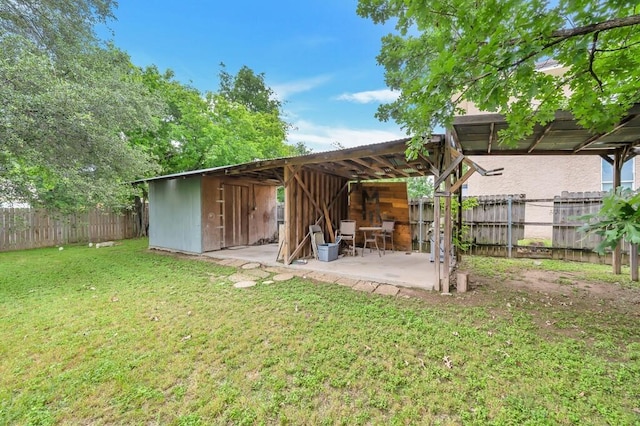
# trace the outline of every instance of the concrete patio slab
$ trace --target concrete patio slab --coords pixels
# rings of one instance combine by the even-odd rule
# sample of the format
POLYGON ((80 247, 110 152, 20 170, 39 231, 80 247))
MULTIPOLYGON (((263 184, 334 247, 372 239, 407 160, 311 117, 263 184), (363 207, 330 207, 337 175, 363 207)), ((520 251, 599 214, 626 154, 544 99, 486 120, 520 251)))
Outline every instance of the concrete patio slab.
POLYGON ((278 273, 284 272, 312 277, 311 272, 325 278, 335 277, 338 281, 345 278, 358 281, 366 281, 404 287, 432 290, 435 282, 435 265, 429 261, 429 255, 424 253, 389 251, 380 257, 376 253, 361 255, 360 248, 357 256, 341 256, 336 261, 324 262, 313 259, 309 259, 302 262, 296 262, 286 266, 276 261, 278 250, 277 244, 259 245, 205 253, 204 256, 222 260, 225 264, 242 266, 248 262, 256 262, 266 266, 265 270, 269 272, 278 273), (233 259, 238 262, 230 262, 229 259, 233 259))

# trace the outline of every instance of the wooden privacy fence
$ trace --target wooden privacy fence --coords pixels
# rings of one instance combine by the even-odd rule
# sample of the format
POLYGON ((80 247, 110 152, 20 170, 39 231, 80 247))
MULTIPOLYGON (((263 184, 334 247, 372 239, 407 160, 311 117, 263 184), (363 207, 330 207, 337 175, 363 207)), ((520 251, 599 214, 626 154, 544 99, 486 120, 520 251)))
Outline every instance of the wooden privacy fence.
MULTIPOLYGON (((470 253, 477 254, 506 256, 525 257, 538 257, 606 263, 610 262, 610 256, 600 256, 592 251, 602 239, 596 235, 585 235, 577 230, 584 222, 576 218, 584 215, 598 212, 601 207, 602 199, 606 192, 583 192, 574 193, 565 192, 551 199, 526 199, 523 194, 511 195, 483 196, 477 198, 479 205, 463 212, 463 241, 471 243, 470 253), (540 243, 528 246, 519 245, 518 241, 525 239, 525 229, 526 225, 552 228, 551 247, 540 243), (552 211, 552 222, 527 222, 525 216, 527 204, 538 207, 540 203, 548 203, 552 211)), ((429 231, 433 221, 433 199, 410 200, 410 219, 412 227, 413 248, 422 251, 430 251, 430 243, 432 237, 429 231)), ((623 253, 628 253, 629 245, 625 243, 622 247, 623 253)))
MULTIPOLYGON (((475 197, 477 201, 477 205, 471 209, 463 211, 463 240, 471 242, 476 246, 507 246, 515 247, 518 241, 524 237, 525 205, 524 195, 519 194, 515 195, 504 195, 475 197)), ((431 229, 434 217, 433 199, 422 199, 409 202, 410 208, 410 220, 412 227, 412 238, 414 248, 422 251, 429 250, 432 237, 431 229)))
POLYGON ((138 216, 134 211, 108 212, 96 209, 81 213, 62 215, 40 210, 25 208, 1 208, 0 213, 0 251, 5 251, 27 249, 42 247, 49 247, 64 244, 84 242, 98 242, 102 241, 132 238, 141 235, 138 216))
POLYGON ((576 218, 588 214, 596 213, 600 210, 602 203, 602 199, 606 192, 579 192, 575 193, 563 192, 561 196, 554 197, 553 202, 553 229, 552 246, 559 248, 584 249, 593 249, 601 242, 601 237, 592 234, 588 236, 576 230, 585 223, 576 218))

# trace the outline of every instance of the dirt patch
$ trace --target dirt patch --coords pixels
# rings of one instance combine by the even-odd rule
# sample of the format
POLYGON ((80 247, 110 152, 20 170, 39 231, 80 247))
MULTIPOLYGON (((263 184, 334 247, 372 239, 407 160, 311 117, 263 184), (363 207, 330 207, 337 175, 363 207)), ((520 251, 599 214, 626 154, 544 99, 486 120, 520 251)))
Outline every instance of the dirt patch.
POLYGON ((621 308, 636 309, 640 308, 640 288, 627 288, 615 283, 588 281, 581 279, 578 275, 567 272, 559 272, 536 270, 524 270, 514 279, 508 280, 505 284, 510 287, 553 297, 567 298, 579 300, 600 306, 604 304, 617 306, 621 308))

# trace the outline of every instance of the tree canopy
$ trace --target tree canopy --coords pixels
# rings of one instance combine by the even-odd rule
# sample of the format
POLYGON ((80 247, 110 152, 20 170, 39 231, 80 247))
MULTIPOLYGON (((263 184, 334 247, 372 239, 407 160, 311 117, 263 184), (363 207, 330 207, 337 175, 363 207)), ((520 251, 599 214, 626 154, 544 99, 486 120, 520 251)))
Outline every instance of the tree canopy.
POLYGON ((127 203, 131 187, 123 183, 153 174, 176 172, 290 155, 300 151, 304 146, 290 147, 285 141, 289 126, 282 118, 281 105, 265 82, 263 75, 243 66, 236 75, 229 74, 223 64, 220 73, 220 87, 217 93, 203 94, 194 88, 176 81, 170 69, 162 73, 154 66, 137 68, 126 53, 97 39, 93 27, 114 17, 113 10, 117 4, 112 0, 44 0, 29 2, 7 0, 0 3, 0 201, 25 201, 34 206, 71 210, 99 204, 112 206, 127 203))
POLYGON ((471 101, 481 110, 505 114, 509 127, 498 136, 507 144, 532 133, 534 124, 547 124, 559 108, 571 111, 583 127, 599 132, 611 129, 640 98, 640 7, 636 0, 561 0, 552 3, 544 0, 435 0, 427 2, 419 0, 359 0, 358 14, 377 23, 394 22, 396 32, 383 37, 378 62, 384 66, 387 85, 401 93, 396 101, 379 107, 377 117, 383 120, 395 119, 409 134, 416 135, 411 147, 418 150, 418 137, 429 134, 437 127, 450 125, 462 102, 471 101), (537 71, 541 62, 556 63, 565 69, 557 75, 537 71))
POLYGON ((299 149, 286 144, 288 125, 281 117, 279 102, 272 103, 270 98, 271 90, 264 82, 262 75, 256 75, 249 67, 243 66, 235 77, 223 68, 220 75, 220 91, 202 94, 196 89, 175 80, 171 70, 160 73, 156 66, 139 70, 141 80, 150 91, 165 102, 167 110, 164 115, 156 117, 157 125, 154 129, 128 134, 134 144, 141 147, 159 163, 162 174, 167 174, 252 161, 256 159, 264 159, 292 155, 299 149))
POLYGON ((153 170, 153 164, 144 153, 129 143, 125 135, 129 130, 153 128, 152 117, 162 111, 162 103, 152 96, 136 76, 128 55, 112 46, 101 46, 93 33, 93 25, 110 17, 114 2, 94 0, 77 1, 63 0, 46 0, 35 2, 19 2, 11 0, 0 3, 0 108, 0 201, 17 200, 59 209, 73 209, 82 206, 101 204, 118 204, 126 192, 125 182, 153 170))
POLYGON ((251 112, 256 112, 280 114, 282 105, 280 101, 276 98, 272 89, 266 85, 264 73, 256 74, 252 69, 245 65, 240 68, 235 76, 228 72, 224 63, 221 62, 219 76, 219 94, 229 101, 244 105, 251 112))

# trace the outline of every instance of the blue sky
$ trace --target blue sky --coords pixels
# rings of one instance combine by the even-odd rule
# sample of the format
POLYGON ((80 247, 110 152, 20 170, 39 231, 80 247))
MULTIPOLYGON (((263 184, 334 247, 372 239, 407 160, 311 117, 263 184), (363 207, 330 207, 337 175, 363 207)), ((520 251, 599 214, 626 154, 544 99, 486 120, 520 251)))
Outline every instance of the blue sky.
POLYGON ((276 0, 268 1, 144 0, 121 0, 115 12, 117 19, 108 24, 114 35, 110 37, 118 47, 128 52, 136 66, 155 65, 162 71, 170 67, 178 80, 191 85, 203 92, 218 90, 219 63, 224 62, 232 75, 244 64, 258 73, 264 73, 267 83, 285 103, 286 120, 295 126, 288 136, 291 143, 302 141, 316 152, 331 149, 336 142, 348 147, 385 141, 405 137, 404 132, 394 123, 381 123, 374 116, 379 103, 394 99, 384 82, 383 69, 375 63, 381 37, 393 29, 375 24, 356 15, 357 0, 276 0))

